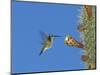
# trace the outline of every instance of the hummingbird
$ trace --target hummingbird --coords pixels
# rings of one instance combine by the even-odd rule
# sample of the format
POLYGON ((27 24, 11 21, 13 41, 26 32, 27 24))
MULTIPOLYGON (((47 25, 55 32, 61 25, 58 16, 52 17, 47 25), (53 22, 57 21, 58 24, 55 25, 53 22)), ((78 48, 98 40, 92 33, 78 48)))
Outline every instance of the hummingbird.
POLYGON ((43 44, 42 42, 43 46, 39 55, 40 55, 49 49, 52 48, 53 43, 55 38, 57 37, 61 37, 57 35, 52 35, 45 32, 41 32, 43 33, 42 36, 44 37, 43 44))

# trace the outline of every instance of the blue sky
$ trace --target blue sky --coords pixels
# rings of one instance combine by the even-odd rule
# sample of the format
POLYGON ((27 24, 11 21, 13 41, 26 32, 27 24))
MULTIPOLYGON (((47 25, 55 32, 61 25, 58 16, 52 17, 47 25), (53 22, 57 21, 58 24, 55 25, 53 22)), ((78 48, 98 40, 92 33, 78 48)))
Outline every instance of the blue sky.
POLYGON ((77 30, 78 21, 79 21, 78 15, 81 13, 77 10, 81 10, 81 6, 76 5, 50 4, 44 3, 18 2, 13 2, 12 5, 12 72, 14 73, 18 73, 35 72, 52 71, 67 70, 84 69, 85 65, 84 64, 80 59, 80 58, 82 54, 82 50, 78 48, 72 47, 70 47, 64 44, 64 40, 66 35, 70 34, 75 38, 78 40, 80 40, 79 33, 77 30), (39 55, 40 52, 42 47, 41 43, 42 39, 39 31, 41 30, 50 34, 53 34, 62 36, 63 37, 56 38, 54 42, 53 47, 51 48, 46 52, 40 56, 39 55))

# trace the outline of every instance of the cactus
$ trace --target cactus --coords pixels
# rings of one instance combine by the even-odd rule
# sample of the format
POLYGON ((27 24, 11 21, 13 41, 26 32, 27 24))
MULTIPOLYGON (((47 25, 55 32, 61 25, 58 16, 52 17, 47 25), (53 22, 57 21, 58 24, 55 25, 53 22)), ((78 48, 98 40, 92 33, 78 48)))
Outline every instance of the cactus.
POLYGON ((84 6, 80 9, 83 9, 81 11, 79 24, 77 28, 80 33, 81 39, 84 43, 85 45, 85 49, 84 47, 85 51, 85 54, 81 56, 81 60, 84 62, 85 62, 86 66, 86 69, 96 69, 96 7, 94 6, 85 6, 87 5, 84 6), (91 14, 89 15, 88 11, 89 12, 90 10, 91 14), (85 8, 88 7, 89 7, 89 10, 85 8), (88 54, 88 58, 87 56, 88 54))

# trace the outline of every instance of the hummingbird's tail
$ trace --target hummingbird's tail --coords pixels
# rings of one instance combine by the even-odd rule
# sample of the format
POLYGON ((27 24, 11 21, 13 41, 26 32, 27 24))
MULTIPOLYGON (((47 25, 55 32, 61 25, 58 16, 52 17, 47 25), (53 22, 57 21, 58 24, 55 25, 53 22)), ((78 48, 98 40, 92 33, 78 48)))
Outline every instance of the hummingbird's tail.
POLYGON ((43 52, 42 50, 39 54, 39 57, 43 52))
POLYGON ((39 57, 44 51, 45 50, 40 50, 42 51, 39 53, 39 57))

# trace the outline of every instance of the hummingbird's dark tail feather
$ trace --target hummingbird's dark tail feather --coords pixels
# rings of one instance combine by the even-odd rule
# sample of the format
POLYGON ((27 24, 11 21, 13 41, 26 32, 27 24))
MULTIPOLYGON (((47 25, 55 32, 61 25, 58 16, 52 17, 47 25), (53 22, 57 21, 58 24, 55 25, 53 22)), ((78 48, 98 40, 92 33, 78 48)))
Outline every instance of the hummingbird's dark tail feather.
POLYGON ((41 50, 41 53, 40 51, 39 56, 43 53, 43 50, 41 50))

